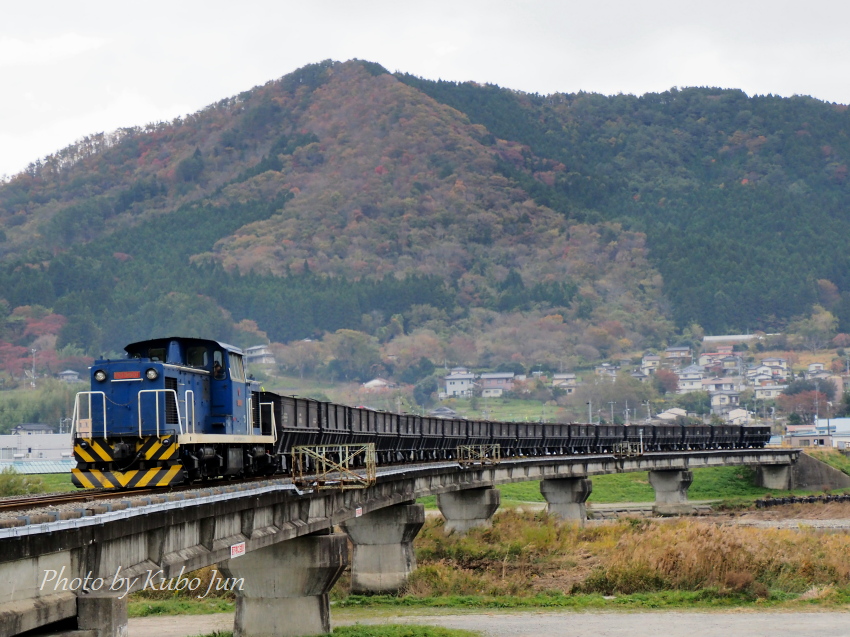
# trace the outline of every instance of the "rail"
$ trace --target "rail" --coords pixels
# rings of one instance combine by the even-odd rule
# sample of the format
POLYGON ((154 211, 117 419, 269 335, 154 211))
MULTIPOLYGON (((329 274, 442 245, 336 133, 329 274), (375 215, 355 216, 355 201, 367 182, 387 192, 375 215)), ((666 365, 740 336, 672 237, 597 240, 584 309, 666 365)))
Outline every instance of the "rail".
POLYGON ((107 437, 106 398, 104 391, 87 391, 85 392, 78 392, 75 397, 74 408, 72 416, 71 435, 72 440, 75 438, 77 433, 93 435, 92 395, 100 395, 102 399, 102 418, 104 430, 103 437, 105 441, 107 437), (87 413, 89 418, 85 419, 81 418, 80 398, 87 395, 88 399, 87 405, 88 407, 87 413))
POLYGON ((139 391, 137 404, 138 412, 139 437, 143 437, 142 396, 145 394, 154 394, 155 398, 156 430, 156 436, 160 437, 160 403, 159 398, 160 394, 165 395, 171 394, 174 396, 175 406, 177 413, 177 424, 180 429, 179 433, 183 434, 183 426, 179 406, 178 398, 176 390, 172 389, 150 389, 139 391))

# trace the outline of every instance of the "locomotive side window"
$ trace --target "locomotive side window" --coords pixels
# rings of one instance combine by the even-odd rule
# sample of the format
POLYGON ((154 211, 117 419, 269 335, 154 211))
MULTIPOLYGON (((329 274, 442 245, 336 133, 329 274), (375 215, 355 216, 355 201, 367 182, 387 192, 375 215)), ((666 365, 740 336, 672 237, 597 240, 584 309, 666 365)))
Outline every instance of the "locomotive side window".
POLYGON ((238 354, 230 353, 229 355, 229 359, 231 374, 231 378, 236 381, 244 382, 245 378, 242 362, 242 358, 238 354))
POLYGON ((213 372, 214 378, 220 380, 225 378, 224 364, 224 355, 222 351, 216 350, 214 353, 213 372))
POLYGON ((187 350, 187 364, 192 367, 199 367, 206 368, 208 365, 208 360, 207 347, 189 347, 187 350))
POLYGON ((148 356, 152 362, 153 361, 166 362, 166 348, 150 348, 149 351, 148 356))

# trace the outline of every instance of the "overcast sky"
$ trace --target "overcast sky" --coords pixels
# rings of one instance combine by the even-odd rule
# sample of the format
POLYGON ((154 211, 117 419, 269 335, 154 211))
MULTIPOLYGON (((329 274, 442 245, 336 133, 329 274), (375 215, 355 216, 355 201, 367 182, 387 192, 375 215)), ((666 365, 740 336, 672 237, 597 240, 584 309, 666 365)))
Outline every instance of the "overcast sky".
POLYGON ((538 93, 592 91, 608 94, 658 92, 674 86, 714 86, 741 88, 749 94, 809 95, 831 102, 850 103, 850 82, 848 78, 850 2, 819 0, 805 2, 728 0, 705 2, 646 0, 433 0, 426 2, 343 0, 144 1, 0 1, 0 175, 16 173, 32 161, 69 144, 86 134, 174 118, 319 60, 360 58, 431 79, 472 80, 538 93))

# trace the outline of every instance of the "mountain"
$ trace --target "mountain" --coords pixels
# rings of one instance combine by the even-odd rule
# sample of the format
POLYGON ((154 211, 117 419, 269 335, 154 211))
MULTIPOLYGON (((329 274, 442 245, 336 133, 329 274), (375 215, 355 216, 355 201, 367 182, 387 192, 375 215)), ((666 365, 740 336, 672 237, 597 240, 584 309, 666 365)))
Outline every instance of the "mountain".
MULTIPOLYGON (((69 318, 59 341, 93 351, 114 349, 130 338, 177 331, 240 338, 226 325, 249 319, 276 341, 302 338, 342 328, 379 329, 395 314, 407 313, 405 329, 433 320, 456 324, 476 308, 492 312, 545 311, 579 321, 569 332, 579 334, 592 322, 611 321, 617 338, 640 343, 669 333, 658 276, 646 261, 643 234, 623 230, 617 223, 577 224, 534 200, 519 184, 499 171, 501 163, 521 165, 525 147, 496 137, 469 118, 369 63, 356 62, 316 64, 210 107, 183 120, 91 138, 31 166, 0 189, 4 233, 2 290, 11 307, 41 304, 69 318)), ((550 161, 553 172, 564 168, 550 161)))
POLYGON ((850 332, 850 271, 841 238, 849 230, 847 108, 807 98, 749 97, 735 90, 695 88, 641 96, 534 95, 473 83, 435 82, 388 72, 376 64, 354 60, 314 64, 178 120, 91 136, 38 162, 0 186, 0 295, 9 307, 0 339, 25 348, 25 336, 10 323, 17 307, 27 316, 61 316, 57 345, 94 352, 115 351, 125 342, 165 333, 187 333, 252 344, 265 336, 281 343, 345 329, 365 331, 384 343, 430 342, 425 357, 469 364, 573 365, 687 340, 694 322, 711 331, 778 328, 820 303, 832 309, 850 332))

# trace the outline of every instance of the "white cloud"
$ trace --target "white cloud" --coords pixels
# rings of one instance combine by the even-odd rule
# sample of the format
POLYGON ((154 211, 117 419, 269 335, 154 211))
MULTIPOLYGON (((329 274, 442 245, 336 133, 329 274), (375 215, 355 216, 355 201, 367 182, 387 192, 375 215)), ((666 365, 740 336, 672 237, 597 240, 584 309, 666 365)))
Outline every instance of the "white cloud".
POLYGON ((100 38, 84 36, 76 33, 67 33, 56 37, 44 38, 37 38, 26 40, 7 37, 0 37, 0 67, 26 66, 50 64, 75 56, 81 53, 98 49, 105 45, 109 40, 100 38))

